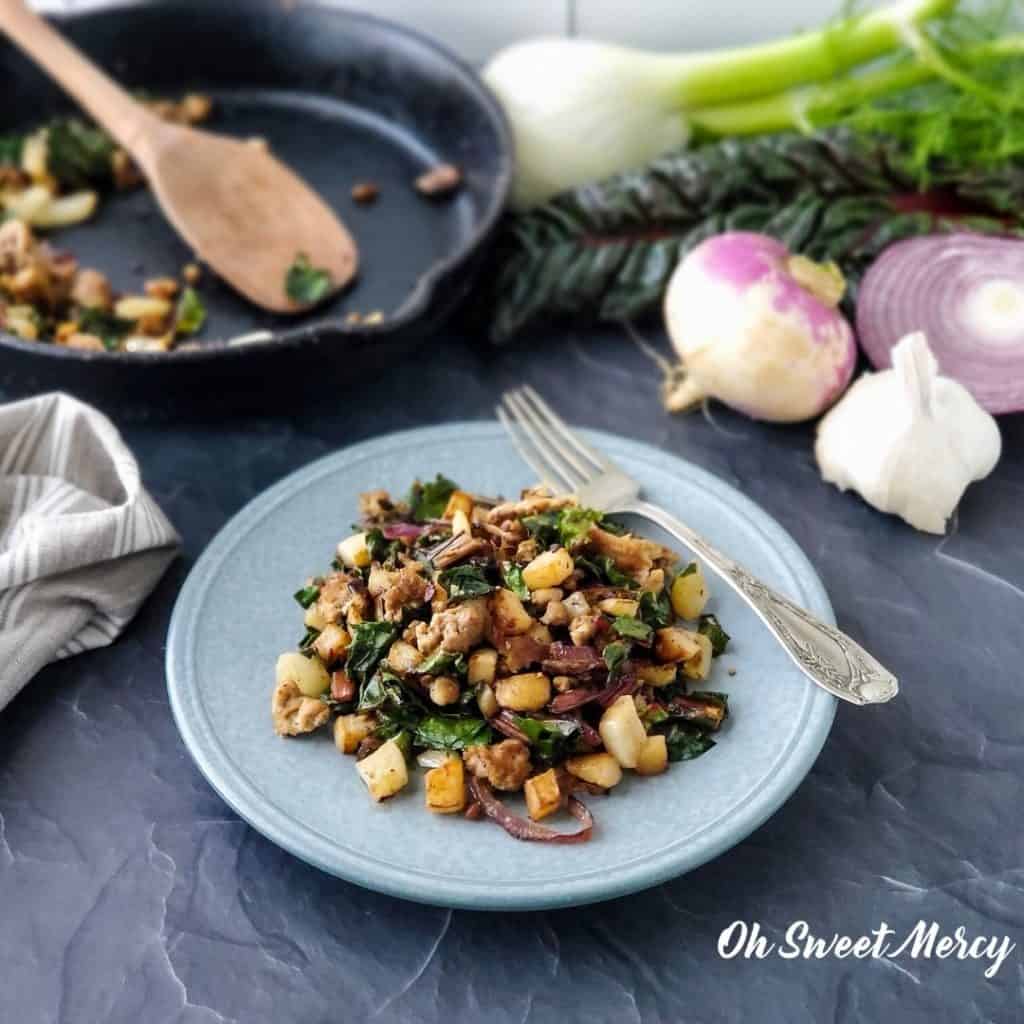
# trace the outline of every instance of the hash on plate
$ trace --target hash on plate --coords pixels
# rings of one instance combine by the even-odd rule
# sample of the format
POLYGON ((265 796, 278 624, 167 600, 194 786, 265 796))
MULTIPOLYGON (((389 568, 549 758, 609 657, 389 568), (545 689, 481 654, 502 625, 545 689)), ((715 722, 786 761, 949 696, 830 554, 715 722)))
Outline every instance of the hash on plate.
POLYGON ((433 482, 416 483, 403 501, 380 489, 360 495, 360 528, 338 544, 330 572, 310 578, 294 596, 304 610, 305 633, 297 647, 278 658, 272 708, 274 729, 284 737, 331 727, 338 750, 356 759, 356 769, 374 800, 392 798, 408 785, 413 761, 425 770, 425 807, 434 813, 489 817, 518 839, 576 843, 590 837, 594 820, 578 793, 604 794, 620 783, 626 770, 647 777, 708 751, 729 711, 726 694, 702 688, 729 639, 714 615, 705 612, 709 588, 696 562, 680 566, 674 552, 567 496, 531 488, 513 502, 473 495, 439 474, 433 482), (565 833, 539 823, 563 808, 580 821, 579 831, 565 833), (515 815, 496 794, 523 792, 528 817, 515 815))

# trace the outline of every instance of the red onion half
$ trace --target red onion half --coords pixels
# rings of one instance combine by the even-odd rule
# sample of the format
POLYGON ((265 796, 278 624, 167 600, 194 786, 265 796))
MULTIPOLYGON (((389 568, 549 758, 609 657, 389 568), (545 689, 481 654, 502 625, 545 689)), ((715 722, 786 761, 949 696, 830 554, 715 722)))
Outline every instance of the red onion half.
POLYGON ((886 248, 865 275, 857 300, 857 331, 862 348, 876 369, 891 367, 891 349, 907 334, 923 331, 943 375, 960 382, 988 412, 1001 413, 1024 410, 1024 240, 959 233, 927 236, 898 242, 886 248))

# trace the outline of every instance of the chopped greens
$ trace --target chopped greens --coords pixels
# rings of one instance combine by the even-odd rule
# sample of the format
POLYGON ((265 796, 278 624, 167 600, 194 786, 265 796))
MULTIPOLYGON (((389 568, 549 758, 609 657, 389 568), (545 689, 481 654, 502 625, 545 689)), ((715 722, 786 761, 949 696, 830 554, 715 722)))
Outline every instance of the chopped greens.
POLYGON ((558 543, 560 539, 558 528, 558 514, 554 512, 544 512, 522 517, 521 522, 531 538, 537 541, 538 546, 546 548, 558 543))
POLYGON ((443 516, 448 501, 454 491, 458 489, 458 485, 439 473, 433 482, 422 483, 418 480, 414 483, 407 500, 411 509, 412 517, 416 522, 421 523, 443 516))
POLYGON ((602 523, 603 515, 597 510, 570 506, 558 512, 557 528, 562 545, 570 551, 579 544, 586 539, 592 525, 602 523))
POLYGON ((620 672, 624 663, 629 656, 630 648, 628 643, 615 642, 605 645, 603 657, 608 670, 609 681, 616 678, 620 672))
POLYGON ((531 592, 524 582, 522 568, 514 563, 510 562, 503 562, 501 568, 502 580, 507 588, 523 601, 529 601, 531 592))
POLYGON ((46 128, 46 163, 48 171, 54 176, 63 188, 72 189, 107 183, 111 180, 114 143, 101 130, 76 118, 62 118, 51 121, 46 128))
POLYGON ((303 636, 297 644, 299 651, 303 653, 310 653, 313 644, 319 636, 321 631, 311 626, 307 626, 303 636))
POLYGON ((295 600, 299 603, 302 608, 307 609, 318 599, 320 591, 319 585, 310 585, 300 589, 293 595, 295 600))
POLYGON ((385 655, 398 634, 398 626, 393 623, 382 621, 354 623, 350 625, 351 642, 348 648, 346 664, 348 675, 359 684, 365 684, 385 655))
POLYGON ((305 253, 299 253, 288 270, 285 279, 285 292, 292 301, 302 305, 313 305, 325 298, 330 292, 332 283, 328 271, 313 267, 305 253))
POLYGON ((207 314, 206 308, 195 289, 187 286, 182 293, 176 308, 174 332, 178 336, 186 336, 198 333, 202 328, 205 322, 207 314))
POLYGON ((670 625, 674 618, 669 597, 667 591, 664 589, 656 594, 651 591, 643 591, 639 601, 639 617, 653 629, 665 628, 670 625))
POLYGON ((471 746, 488 745, 493 739, 492 731, 484 719, 476 717, 429 715, 419 721, 414 731, 414 740, 418 746, 428 749, 461 750, 471 746))
POLYGON ((695 726, 673 721, 667 728, 659 730, 663 732, 666 737, 666 742, 669 760, 673 762, 692 759, 700 756, 716 745, 714 740, 703 731, 695 726))
POLYGON ((637 641, 644 644, 649 643, 653 634, 652 627, 640 619, 626 616, 619 616, 613 620, 613 630, 621 637, 637 641))
POLYGON ((600 555, 590 558, 577 556, 575 561, 577 566, 586 570, 597 579, 613 586, 631 588, 636 588, 637 584, 633 578, 619 569, 612 558, 606 555, 600 555))
POLYGON ((553 718, 547 719, 535 718, 517 715, 514 719, 516 726, 528 737, 531 746, 542 760, 549 762, 558 758, 566 752, 570 741, 576 738, 580 730, 578 724, 573 721, 553 718))
POLYGON ((701 614, 697 631, 710 639, 712 646, 713 657, 718 657, 726 650, 730 637, 721 626, 716 616, 710 613, 701 614))
POLYGON ((467 661, 464 654, 448 652, 439 647, 414 669, 414 673, 418 675, 444 675, 465 678, 467 671, 467 661))
MULTIPOLYGON (((360 712, 379 709, 387 705, 393 708, 401 708, 413 701, 398 675, 387 671, 381 671, 374 674, 363 687, 357 707, 360 712)), ((352 675, 351 666, 348 673, 352 675)))
POLYGON ((84 333, 93 335, 99 338, 108 350, 117 350, 124 338, 128 337, 133 325, 128 321, 118 319, 113 314, 97 308, 84 308, 78 316, 79 330, 84 333))
POLYGON ((449 599, 453 601, 476 597, 484 596, 492 592, 495 588, 487 579, 483 568, 473 565, 461 565, 442 571, 437 578, 447 592, 449 599))

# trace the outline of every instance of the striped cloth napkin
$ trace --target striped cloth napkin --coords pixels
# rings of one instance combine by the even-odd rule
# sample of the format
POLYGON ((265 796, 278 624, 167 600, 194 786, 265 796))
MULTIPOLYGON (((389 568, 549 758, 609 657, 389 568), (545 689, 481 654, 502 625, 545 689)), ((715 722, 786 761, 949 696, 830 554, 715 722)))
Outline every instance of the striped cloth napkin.
POLYGON ((0 710, 10 701, 44 664, 111 643, 129 622, 175 556, 180 541, 177 533, 142 486, 137 464, 113 424, 98 411, 66 395, 54 393, 0 407, 0 710))

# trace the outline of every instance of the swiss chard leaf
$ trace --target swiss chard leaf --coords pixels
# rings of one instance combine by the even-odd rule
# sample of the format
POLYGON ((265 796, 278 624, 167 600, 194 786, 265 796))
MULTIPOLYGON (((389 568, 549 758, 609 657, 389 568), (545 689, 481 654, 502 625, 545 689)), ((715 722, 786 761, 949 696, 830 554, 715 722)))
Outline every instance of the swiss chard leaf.
POLYGON ((24 135, 14 133, 0 136, 0 165, 9 166, 20 166, 22 152, 24 144, 24 135))
POLYGON ((405 709, 406 714, 413 714, 418 704, 396 675, 388 671, 378 671, 362 687, 358 704, 359 712, 388 708, 390 714, 394 715, 397 709, 405 709))
POLYGON ((293 595, 295 600, 299 603, 302 608, 307 609, 318 599, 320 591, 319 586, 314 585, 310 585, 300 589, 293 595))
POLYGON ((674 721, 666 728, 662 729, 666 738, 669 760, 674 762, 697 758, 715 746, 715 741, 700 729, 694 726, 674 721))
POLYGON ((187 336, 200 332, 205 322, 207 314, 206 308, 195 289, 187 286, 183 291, 176 307, 175 324, 175 335, 180 336, 187 336))
POLYGON ((346 662, 346 670, 349 676, 362 686, 368 681, 398 635, 398 626, 392 623, 380 621, 354 624, 350 630, 352 639, 348 648, 346 662))
POLYGON ((47 126, 47 169, 65 189, 82 188, 91 185, 108 183, 112 177, 112 158, 115 144, 99 129, 75 118, 62 118, 51 121, 47 126))
POLYGON ((606 645, 603 651, 603 657, 608 670, 609 681, 615 679, 619 673, 630 652, 630 644, 621 642, 614 642, 606 645))
POLYGON ((571 720, 533 718, 522 716, 514 716, 515 724, 527 737, 530 745, 541 760, 548 761, 557 760, 566 753, 579 733, 579 725, 571 720))
POLYGON ((483 596, 492 592, 496 588, 488 581, 484 569, 478 566, 470 565, 461 565, 442 571, 437 578, 448 594, 450 600, 454 601, 483 596))
POLYGON ((559 511, 557 519, 557 528, 562 545, 570 551, 584 540, 588 534, 591 526, 602 522, 603 518, 602 513, 593 509, 570 506, 559 511))
POLYGON ((287 271, 284 284, 286 293, 291 300, 301 305, 313 305, 327 296, 331 289, 331 277, 327 270, 313 267, 305 253, 299 253, 287 271))
POLYGON ((492 742, 493 734, 486 721, 480 717, 459 716, 427 715, 417 724, 414 734, 414 741, 416 746, 428 749, 461 750, 471 746, 487 745, 492 742))
POLYGON ((624 587, 632 589, 636 587, 636 581, 627 574, 619 570, 612 558, 606 555, 598 555, 591 557, 576 556, 575 561, 576 566, 587 571, 598 580, 613 586, 624 587))
MULTIPOLYGON (((532 324, 560 317, 618 322, 654 312, 661 304, 669 276, 683 257, 709 236, 732 230, 764 232, 817 261, 836 260, 848 281, 847 310, 852 309, 860 277, 884 246, 898 239, 956 228, 957 217, 922 211, 902 212, 891 197, 914 192, 928 180, 970 208, 997 212, 1020 209, 1024 191, 1020 159, 989 170, 943 162, 922 174, 912 148, 886 137, 839 129, 808 134, 791 132, 724 141, 669 153, 643 168, 571 190, 523 214, 506 217, 489 274, 491 301, 479 303, 490 317, 491 339, 503 342, 532 324)), ((991 216, 973 229, 999 233, 1001 220, 991 216)))
POLYGON ((653 629, 665 628, 671 624, 674 618, 669 597, 665 589, 656 594, 650 591, 644 591, 640 597, 638 615, 645 622, 653 629))
POLYGON ((501 566, 501 576, 506 588, 513 592, 523 601, 528 601, 530 597, 530 592, 523 579, 523 572, 521 567, 512 562, 504 562, 501 566))
POLYGON ((122 341, 132 331, 132 324, 128 321, 120 320, 112 314, 97 308, 83 308, 76 315, 76 320, 82 333, 93 335, 100 338, 107 350, 116 350, 122 341))
POLYGON ((307 655, 311 652, 313 644, 319 636, 321 631, 311 626, 308 626, 303 637, 300 640, 297 646, 300 652, 307 655))
POLYGON ((643 644, 649 643, 653 633, 652 627, 640 619, 627 616, 619 616, 613 620, 613 630, 621 637, 637 641, 643 644))
POLYGON ((366 543, 371 560, 382 564, 392 559, 401 546, 399 541, 388 541, 384 536, 383 532, 378 528, 372 528, 366 531, 366 543))
POLYGON ((422 675, 441 675, 465 678, 468 666, 465 654, 448 652, 438 648, 425 659, 413 670, 413 674, 422 675))
POLYGON ((700 615, 698 632, 705 635, 711 640, 713 657, 720 656, 726 649, 731 636, 721 627, 716 615, 709 613, 700 615))
POLYGON ((521 521, 530 536, 537 541, 538 547, 545 548, 560 542, 560 535, 558 527, 558 513, 549 511, 522 517, 521 521))
POLYGON ((414 520, 419 523, 442 517, 451 494, 458 488, 457 484, 438 473, 433 482, 422 483, 418 481, 414 482, 407 500, 414 520))

